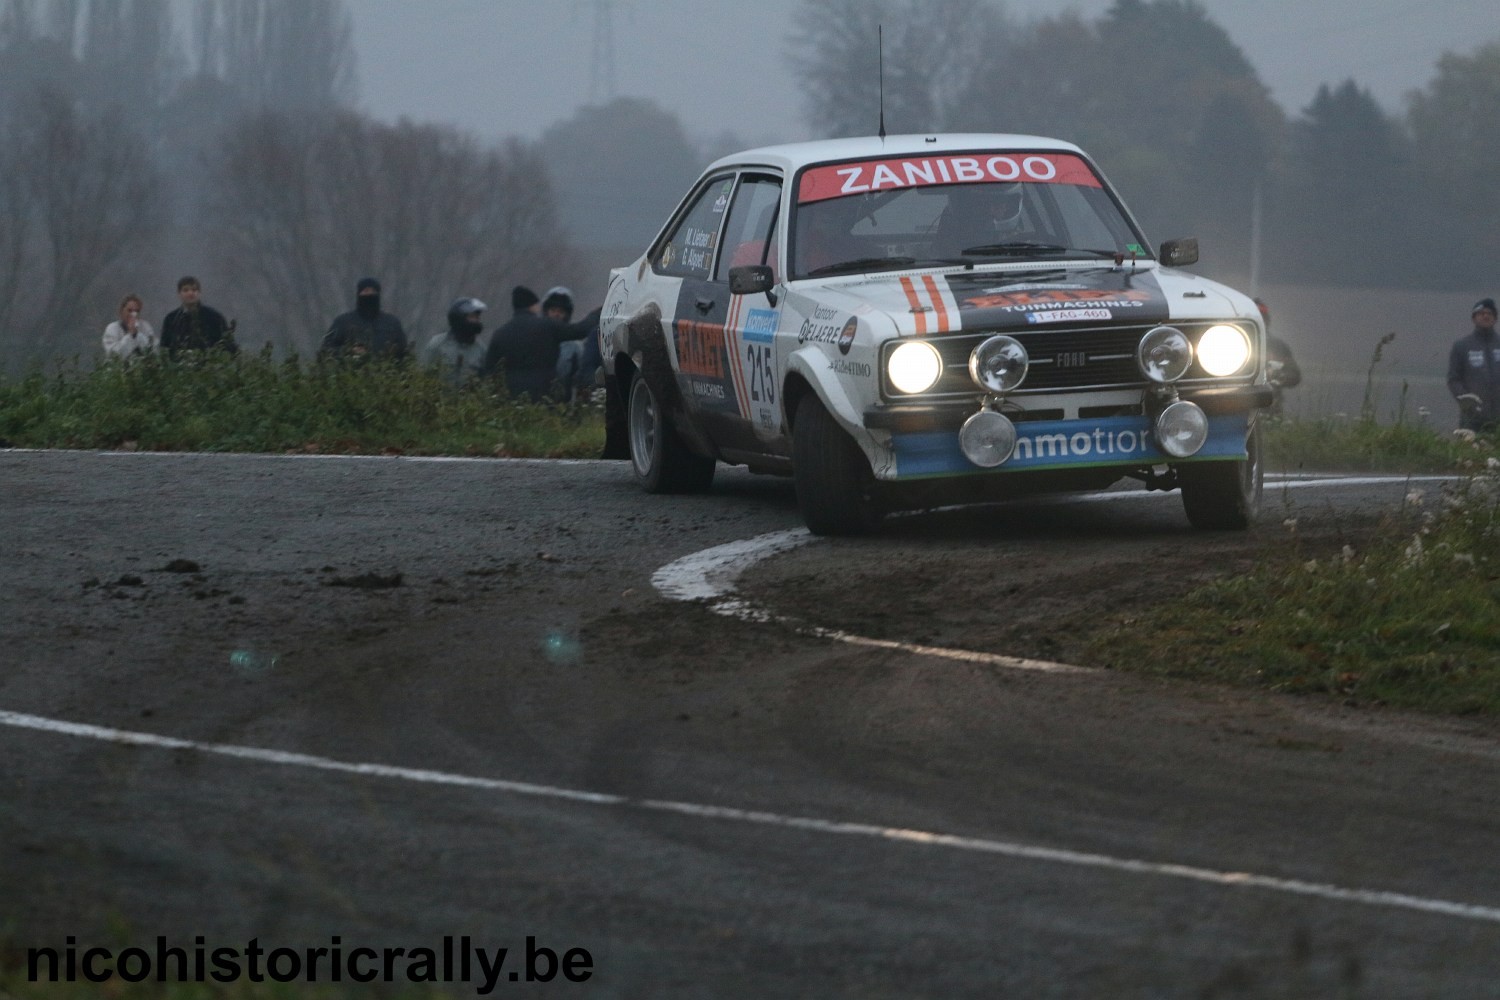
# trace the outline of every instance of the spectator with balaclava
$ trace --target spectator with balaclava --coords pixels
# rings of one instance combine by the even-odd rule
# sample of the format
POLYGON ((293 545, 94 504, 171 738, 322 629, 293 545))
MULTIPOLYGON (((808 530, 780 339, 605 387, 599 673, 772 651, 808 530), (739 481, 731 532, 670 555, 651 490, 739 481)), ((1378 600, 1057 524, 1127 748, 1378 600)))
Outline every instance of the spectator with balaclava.
POLYGON ((404 359, 408 353, 408 340, 400 320, 381 308, 381 283, 374 278, 367 277, 357 282, 355 309, 335 318, 321 344, 320 354, 337 358, 374 358, 404 359))

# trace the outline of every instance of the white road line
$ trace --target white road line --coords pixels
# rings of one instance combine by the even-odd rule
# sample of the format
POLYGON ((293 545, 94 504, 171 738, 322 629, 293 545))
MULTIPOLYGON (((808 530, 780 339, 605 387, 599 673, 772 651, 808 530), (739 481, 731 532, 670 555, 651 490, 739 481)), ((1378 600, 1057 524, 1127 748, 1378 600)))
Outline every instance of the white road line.
POLYGON ((51 719, 0 710, 0 726, 148 748, 192 751, 259 763, 528 796, 599 806, 622 807, 702 819, 743 823, 829 835, 867 838, 916 846, 940 848, 1132 874, 1175 878, 1226 888, 1258 889, 1351 904, 1399 909, 1472 921, 1500 924, 1500 908, 1386 891, 1348 888, 1330 884, 1050 848, 998 840, 668 800, 637 799, 619 795, 382 764, 348 762, 312 755, 228 744, 215 744, 51 719))
MULTIPOLYGON (((229 744, 216 744, 0 711, 0 726, 148 748, 192 751, 254 762, 364 776, 498 792, 600 806, 624 807, 679 815, 997 855, 1025 860, 1187 880, 1228 888, 1253 888, 1338 902, 1400 909, 1479 922, 1500 923, 1500 908, 1377 890, 1358 889, 1277 877, 1131 859, 980 838, 667 800, 629 798, 621 795, 380 764, 348 762, 313 755, 229 744)), ((653 584, 672 600, 714 600, 713 609, 723 614, 775 621, 770 614, 730 597, 737 577, 755 562, 813 540, 804 529, 793 529, 719 546, 682 558, 654 573, 653 584)), ((863 638, 827 629, 808 628, 814 634, 856 644, 1026 669, 1081 670, 1067 665, 863 638)), ((1325 480, 1324 485, 1367 485, 1414 479, 1325 480)), ((1318 481, 1299 481, 1290 485, 1312 485, 1318 481)))
MULTIPOLYGON (((656 570, 651 584, 668 599, 683 601, 704 601, 713 613, 748 621, 778 623, 798 633, 869 648, 877 648, 1010 669, 1055 673, 1094 673, 1095 669, 1063 663, 865 637, 843 631, 809 624, 788 616, 778 615, 734 596, 739 576, 760 561, 816 540, 805 528, 778 531, 694 552, 656 570)), ((1363 486, 1454 481, 1453 476, 1381 476, 1377 477, 1278 478, 1266 484, 1268 489, 1363 486)), ((1106 491, 1056 499, 1066 503, 1149 499, 1172 495, 1159 491, 1106 491)))
POLYGON ((1091 668, 984 652, 937 647, 865 637, 834 629, 806 624, 771 612, 734 597, 738 577, 757 562, 815 540, 805 527, 769 533, 695 552, 658 569, 652 576, 652 585, 668 599, 683 601, 705 601, 714 613, 743 620, 779 623, 798 633, 863 647, 884 649, 1003 668, 1058 673, 1093 673, 1091 668))

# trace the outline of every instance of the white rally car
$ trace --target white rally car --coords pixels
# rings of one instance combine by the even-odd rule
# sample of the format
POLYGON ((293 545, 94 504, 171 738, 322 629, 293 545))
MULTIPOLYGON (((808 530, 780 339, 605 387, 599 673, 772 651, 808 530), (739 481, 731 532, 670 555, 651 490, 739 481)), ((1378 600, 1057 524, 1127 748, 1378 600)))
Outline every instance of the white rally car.
POLYGON ((719 159, 697 181, 642 257, 612 272, 599 327, 612 421, 626 439, 638 479, 651 493, 707 490, 717 461, 793 476, 802 517, 816 534, 871 531, 888 511, 1046 491, 1096 489, 1130 476, 1158 489, 1180 488, 1188 519, 1201 528, 1245 528, 1256 515, 1263 486, 1257 412, 1268 405, 1262 320, 1252 299, 1177 267, 1197 261, 1196 240, 1169 241, 1154 249, 1091 160, 1074 144, 1033 136, 972 134, 831 140, 759 148, 719 159))

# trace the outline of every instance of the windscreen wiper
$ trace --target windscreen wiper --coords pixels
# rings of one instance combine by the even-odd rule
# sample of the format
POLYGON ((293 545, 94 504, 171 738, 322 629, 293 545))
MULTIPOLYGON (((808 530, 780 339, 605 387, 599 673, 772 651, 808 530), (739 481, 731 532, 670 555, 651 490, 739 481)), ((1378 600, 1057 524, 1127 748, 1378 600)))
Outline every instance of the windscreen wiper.
POLYGON ((1067 252, 1069 248, 1061 245, 1024 241, 1015 241, 980 245, 963 249, 961 253, 966 256, 1001 256, 1022 255, 1028 253, 1058 253, 1067 252))
POLYGON ((915 257, 867 257, 820 266, 805 273, 806 277, 813 277, 880 269, 887 269, 909 267, 915 263, 915 257))

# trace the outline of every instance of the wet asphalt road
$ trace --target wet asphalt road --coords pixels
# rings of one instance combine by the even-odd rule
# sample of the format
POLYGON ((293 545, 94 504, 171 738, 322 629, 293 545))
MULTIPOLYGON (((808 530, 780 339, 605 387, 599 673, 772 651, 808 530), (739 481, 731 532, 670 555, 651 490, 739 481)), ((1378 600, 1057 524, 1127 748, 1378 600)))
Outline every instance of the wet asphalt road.
MULTIPOLYGON (((0 452, 0 504, 7 525, 0 580, 0 924, 15 947, 206 940, 209 945, 437 947, 445 934, 512 950, 512 972, 529 938, 559 954, 583 948, 592 962, 585 983, 500 980, 493 995, 621 997, 1500 997, 1500 867, 1495 866, 1500 750, 1492 728, 1397 719, 1102 673, 1044 675, 846 646, 664 600, 649 584, 656 568, 697 550, 799 524, 789 484, 728 470, 705 498, 645 498, 623 464, 0 452)), ((1152 497, 1086 508, 1076 533, 1047 505, 1017 506, 1001 532, 972 529, 986 560, 1107 572, 1137 548, 1200 546, 1173 497, 1152 497)), ((902 595, 861 592, 859 566, 927 557, 969 530, 962 513, 904 522, 883 539, 812 544, 784 559, 802 575, 847 577, 849 601, 878 606, 902 595)), ((1405 486, 1278 495, 1278 514, 1334 519, 1399 500, 1405 486)), ((776 588, 778 556, 747 585, 776 588)))

